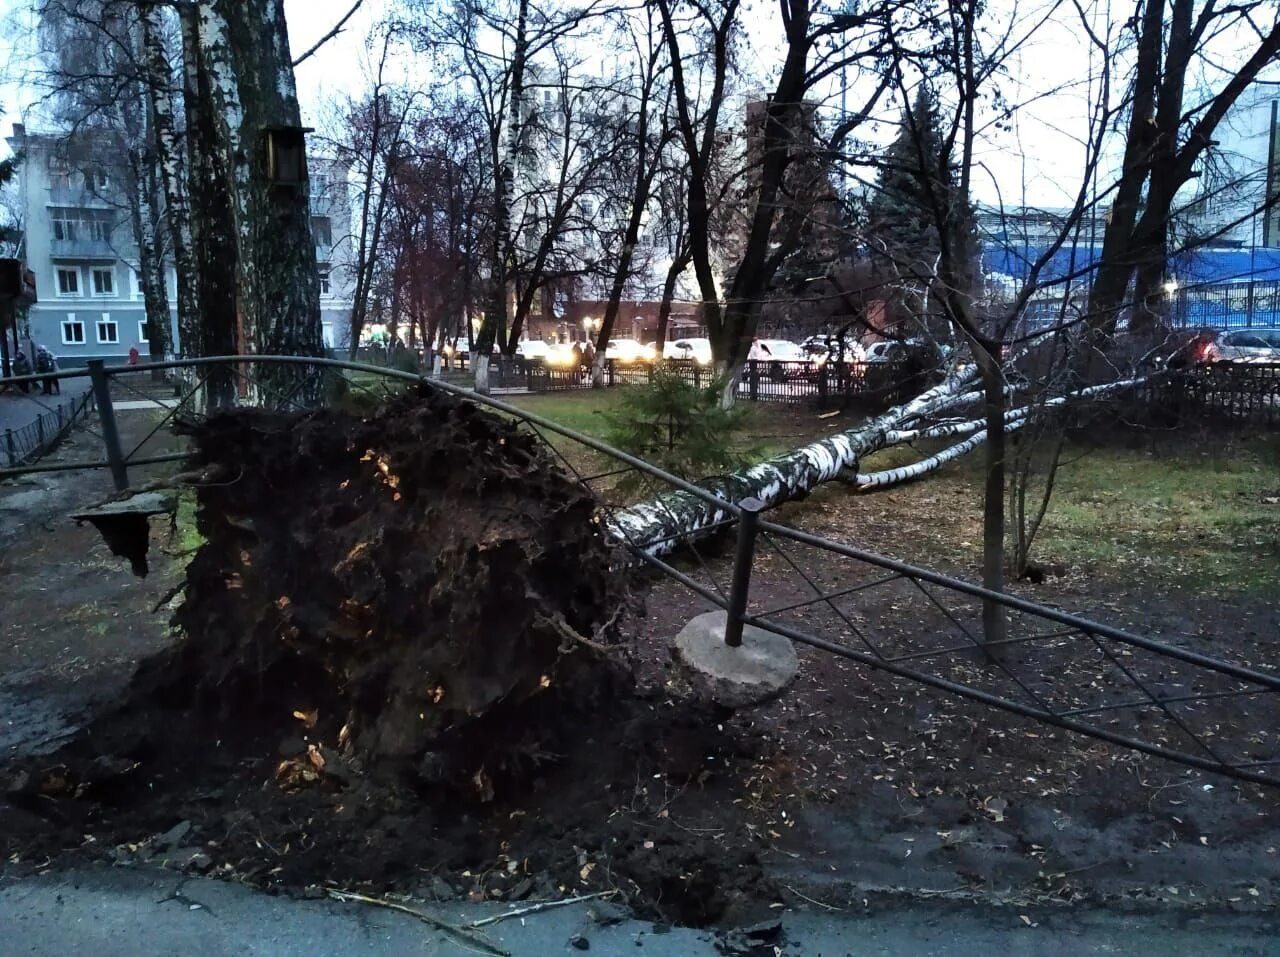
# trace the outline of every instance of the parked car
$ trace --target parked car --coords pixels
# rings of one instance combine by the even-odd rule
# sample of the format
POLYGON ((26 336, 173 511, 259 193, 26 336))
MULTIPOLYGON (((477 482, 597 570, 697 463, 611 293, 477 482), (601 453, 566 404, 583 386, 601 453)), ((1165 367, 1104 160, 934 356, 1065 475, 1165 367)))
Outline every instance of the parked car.
POLYGON ((710 341, 706 338, 688 338, 665 342, 663 350, 663 359, 683 359, 696 361, 700 365, 709 365, 712 360, 712 353, 710 341))
POLYGON ((763 361, 796 362, 804 362, 809 358, 798 344, 787 340, 777 339, 755 339, 752 344, 748 358, 752 360, 763 361))
POLYGON ((790 378, 808 378, 815 369, 815 365, 799 344, 787 340, 777 339, 754 339, 748 354, 748 360, 756 363, 757 373, 763 365, 766 374, 770 380, 777 382, 790 378))
POLYGON ((631 364, 639 362, 652 362, 656 357, 656 351, 654 347, 630 338, 609 339, 606 349, 606 358, 622 364, 631 364))
POLYGON ((541 340, 523 340, 517 344, 516 355, 531 360, 549 361, 552 355, 552 347, 547 343, 541 340))
POLYGON ((1280 328, 1258 328, 1227 330, 1199 328, 1175 331, 1151 358, 1154 365, 1175 369, 1218 363, 1280 363, 1280 328))
POLYGON ((843 361, 851 363, 862 362, 865 356, 865 350, 857 339, 847 336, 841 337, 834 335, 817 335, 808 337, 800 346, 805 355, 819 365, 829 361, 843 361))
POLYGON ((1166 367, 1172 369, 1178 369, 1205 363, 1208 359, 1210 348, 1221 331, 1210 328, 1196 328, 1175 331, 1149 354, 1149 362, 1157 368, 1166 367))
POLYGON ((1233 362, 1280 363, 1280 328, 1252 328, 1219 333, 1204 349, 1204 362, 1233 362))

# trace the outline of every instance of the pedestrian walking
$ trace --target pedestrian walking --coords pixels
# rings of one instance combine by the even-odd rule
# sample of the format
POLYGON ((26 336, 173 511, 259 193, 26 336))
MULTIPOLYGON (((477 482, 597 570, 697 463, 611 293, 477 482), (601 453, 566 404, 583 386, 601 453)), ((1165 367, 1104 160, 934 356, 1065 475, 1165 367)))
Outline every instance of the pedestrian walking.
POLYGON ((52 376, 58 371, 56 360, 50 351, 44 346, 37 346, 36 362, 36 373, 47 376, 42 381, 42 394, 60 394, 60 380, 52 376))
MULTIPOLYGON (((31 365, 24 351, 19 350, 12 362, 13 375, 17 377, 32 375, 31 365)), ((24 394, 30 392, 31 383, 28 381, 18 383, 18 386, 24 394)))

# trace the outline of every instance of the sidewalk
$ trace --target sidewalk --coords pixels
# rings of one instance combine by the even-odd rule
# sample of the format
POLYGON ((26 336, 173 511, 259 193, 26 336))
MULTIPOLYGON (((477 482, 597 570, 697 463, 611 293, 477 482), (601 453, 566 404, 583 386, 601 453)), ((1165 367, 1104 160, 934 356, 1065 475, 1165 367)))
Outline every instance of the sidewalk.
MULTIPOLYGON (((529 957, 582 953, 647 957, 715 957, 726 954, 781 954, 803 957, 1010 954, 1050 957, 1104 953, 1196 957, 1208 954, 1280 955, 1277 921, 1269 916, 1188 911, 1128 913, 1078 907, 1027 910, 985 905, 873 901, 852 911, 778 911, 779 927, 759 926, 756 939, 718 939, 713 931, 674 928, 629 918, 619 909, 590 901, 510 918, 483 928, 483 937, 469 927, 464 942, 413 916, 365 904, 272 896, 238 885, 146 868, 83 870, 0 883, 0 927, 4 927, 3 952, 39 955, 86 954, 127 957, 140 953, 325 957, 329 955, 463 955, 475 953, 529 957)), ((413 904, 454 929, 504 912, 505 905, 413 904)))
POLYGON ((0 394, 0 468, 11 465, 10 458, 23 459, 42 445, 50 442, 57 433, 59 420, 58 412, 61 408, 63 420, 67 419, 90 388, 88 378, 63 380, 61 394, 44 395, 37 384, 26 394, 13 388, 0 394))

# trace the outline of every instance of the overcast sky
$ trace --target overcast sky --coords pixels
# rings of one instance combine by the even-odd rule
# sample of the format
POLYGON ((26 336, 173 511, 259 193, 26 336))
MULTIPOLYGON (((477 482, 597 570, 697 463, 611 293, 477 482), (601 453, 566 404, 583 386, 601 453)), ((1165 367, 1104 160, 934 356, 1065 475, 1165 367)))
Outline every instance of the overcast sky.
MULTIPOLYGON (((1026 101, 1049 89, 1064 89, 1019 111, 1017 129, 1004 133, 988 132, 975 150, 982 167, 974 176, 974 193, 984 201, 1021 205, 1025 185, 1026 201, 1034 205, 1066 205, 1073 201, 1084 153, 1079 139, 1088 89, 1083 80, 1090 72, 1090 55, 1069 22, 1044 25, 1020 55, 1012 75, 1001 81, 1006 98, 1016 103, 1026 101)), ((396 2, 392 0, 366 0, 341 34, 326 43, 318 53, 297 69, 298 90, 306 124, 325 129, 328 103, 345 94, 357 94, 368 87, 370 71, 365 41, 371 29, 396 2)), ((355 0, 285 0, 294 55, 311 48, 349 10, 355 0)), ((771 40, 781 33, 774 4, 764 4, 753 19, 750 39, 751 55, 742 59, 758 63, 781 62, 771 40)), ((1029 17, 1035 12, 1031 3, 1023 0, 1020 15, 1029 17)), ((850 92, 849 103, 857 102, 857 90, 850 92)))
MULTIPOLYGON (((976 197, 989 203, 1001 198, 1007 204, 1068 205, 1078 190, 1084 153, 1081 141, 1086 104, 1091 91, 1084 80, 1099 63, 1087 47, 1071 7, 1060 8, 1059 21, 1047 23, 1010 63, 1008 74, 998 82, 1007 101, 1026 104, 1017 113, 1016 125, 1008 131, 989 130, 977 143, 976 157, 980 165, 972 183, 976 197)), ((305 123, 323 130, 330 127, 330 104, 347 95, 358 95, 369 86, 370 67, 366 41, 372 27, 397 5, 396 0, 366 0, 340 33, 297 69, 298 89, 305 123)), ((20 37, 30 23, 30 0, 0 0, 0 9, 7 9, 8 34, 0 37, 0 57, 9 62, 9 82, 0 86, 0 103, 4 110, 4 130, 23 115, 23 106, 31 101, 33 93, 12 81, 21 68, 20 37)), ((327 33, 350 8, 355 0, 285 0, 292 48, 296 57, 327 33)), ((781 30, 775 5, 762 3, 750 16, 748 55, 742 58, 764 73, 781 61, 774 46, 781 30)), ((1043 0, 989 0, 988 16, 999 17, 1001 8, 1026 20, 1036 17, 1036 3, 1053 3, 1043 0)), ((401 62, 396 66, 402 73, 413 70, 416 64, 401 62)), ((888 126, 879 133, 882 140, 893 134, 888 126)), ((849 97, 850 106, 859 101, 856 89, 849 97)), ((1232 51, 1227 49, 1222 57, 1230 61, 1232 51)))

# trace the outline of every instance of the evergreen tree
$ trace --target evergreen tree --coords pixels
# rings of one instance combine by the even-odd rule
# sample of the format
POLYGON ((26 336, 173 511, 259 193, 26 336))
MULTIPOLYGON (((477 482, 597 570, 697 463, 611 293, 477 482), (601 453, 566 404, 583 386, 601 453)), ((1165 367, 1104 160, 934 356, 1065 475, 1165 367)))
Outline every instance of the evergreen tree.
POLYGON ((904 110, 900 132, 883 154, 876 190, 868 205, 868 254, 886 276, 900 277, 923 290, 933 276, 941 245, 937 227, 939 206, 949 217, 951 243, 965 246, 965 257, 972 259, 976 250, 973 210, 959 195, 955 172, 941 125, 936 96, 926 84, 921 84, 910 108, 904 110))

